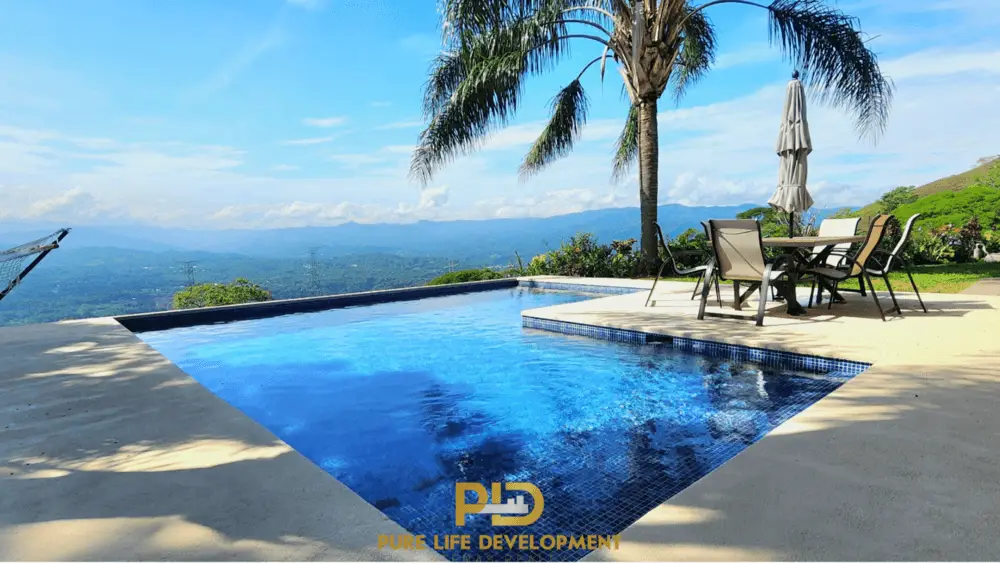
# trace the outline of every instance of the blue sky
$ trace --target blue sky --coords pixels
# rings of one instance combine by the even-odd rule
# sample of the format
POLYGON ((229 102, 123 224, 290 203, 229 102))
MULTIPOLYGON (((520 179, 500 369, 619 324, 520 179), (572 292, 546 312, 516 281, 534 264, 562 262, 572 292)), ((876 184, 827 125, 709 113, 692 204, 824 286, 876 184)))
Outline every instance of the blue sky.
MULTIPOLYGON (((174 0, 167 2, 123 0, 5 2, 0 42, 0 221, 55 221, 70 225, 137 222, 180 227, 273 227, 368 222, 553 215, 595 208, 638 204, 635 179, 610 183, 610 148, 627 110, 617 73, 610 69, 602 85, 595 66, 584 80, 592 105, 584 140, 569 157, 526 183, 517 179, 517 166, 546 117, 549 100, 601 47, 583 42, 557 71, 530 82, 518 120, 489 140, 481 151, 449 166, 426 189, 407 180, 408 159, 421 127, 420 98, 430 61, 440 47, 435 0, 174 0)), ((979 157, 999 153, 1000 43, 994 32, 1000 16, 993 0, 885 0, 867 3, 840 1, 838 7, 858 17, 898 89, 888 132, 877 147, 856 139, 847 114, 813 104, 809 109, 815 147, 810 167, 810 188, 819 207, 863 204, 896 185, 917 184, 969 168, 979 157)), ((766 13, 744 6, 724 6, 708 11, 720 33, 717 67, 677 105, 665 97, 661 103, 661 203, 712 205, 765 201, 775 185, 777 162, 773 147, 785 83, 792 69, 768 46, 766 13)))

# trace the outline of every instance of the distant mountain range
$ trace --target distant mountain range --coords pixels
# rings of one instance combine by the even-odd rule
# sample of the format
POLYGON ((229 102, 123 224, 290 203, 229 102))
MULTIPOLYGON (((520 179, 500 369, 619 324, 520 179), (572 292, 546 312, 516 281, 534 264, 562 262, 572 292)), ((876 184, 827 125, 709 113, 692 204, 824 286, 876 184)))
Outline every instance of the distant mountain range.
MULTIPOLYGON (((77 226, 63 244, 64 249, 92 247, 115 248, 144 251, 191 251, 234 254, 265 258, 303 256, 310 248, 319 247, 319 255, 330 257, 361 253, 383 253, 407 256, 431 256, 484 264, 509 262, 516 250, 525 259, 555 247, 578 232, 591 232, 602 241, 639 237, 639 208, 612 208, 543 218, 531 218, 454 221, 424 221, 407 224, 365 224, 351 223, 328 227, 309 227, 265 230, 185 230, 138 225, 130 226, 77 226)), ((689 228, 699 228, 699 222, 712 218, 730 218, 757 205, 751 204, 721 207, 693 207, 671 204, 659 207, 659 221, 666 235, 674 236, 689 228)), ((30 224, 22 223, 0 223, 0 246, 9 247, 67 225, 30 224)))

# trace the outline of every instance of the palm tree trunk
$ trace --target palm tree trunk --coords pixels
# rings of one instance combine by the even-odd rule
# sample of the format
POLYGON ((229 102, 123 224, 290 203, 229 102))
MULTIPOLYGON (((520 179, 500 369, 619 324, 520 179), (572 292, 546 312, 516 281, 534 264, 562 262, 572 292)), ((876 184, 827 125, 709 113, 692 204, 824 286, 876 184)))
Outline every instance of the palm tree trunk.
POLYGON ((658 140, 657 117, 657 101, 653 99, 639 102, 639 126, 638 131, 641 233, 640 245, 642 274, 648 274, 656 271, 659 263, 655 226, 657 219, 658 189, 658 140))

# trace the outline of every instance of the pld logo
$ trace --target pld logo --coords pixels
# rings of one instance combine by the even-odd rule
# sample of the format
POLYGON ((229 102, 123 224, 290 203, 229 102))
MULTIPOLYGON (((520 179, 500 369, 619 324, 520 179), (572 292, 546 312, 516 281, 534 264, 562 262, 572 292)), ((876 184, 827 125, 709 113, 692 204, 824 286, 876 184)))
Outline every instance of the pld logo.
POLYGON ((530 511, 522 494, 503 502, 501 488, 502 483, 492 483, 489 497, 485 486, 479 483, 458 482, 456 486, 455 507, 456 526, 464 526, 466 514, 492 514, 491 524, 495 526, 527 526, 538 520, 544 508, 544 498, 539 488, 528 482, 509 482, 504 484, 507 491, 525 491, 533 497, 533 505, 530 511), (467 503, 466 492, 475 492, 477 502, 467 503), (514 514, 520 516, 504 516, 514 514))

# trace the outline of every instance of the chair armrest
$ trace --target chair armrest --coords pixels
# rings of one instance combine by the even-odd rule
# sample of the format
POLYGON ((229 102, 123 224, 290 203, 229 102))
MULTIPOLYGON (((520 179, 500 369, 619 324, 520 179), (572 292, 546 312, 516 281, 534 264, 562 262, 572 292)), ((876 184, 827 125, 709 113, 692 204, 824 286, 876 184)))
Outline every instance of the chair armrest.
MULTIPOLYGON (((881 250, 876 250, 871 253, 870 258, 874 260, 881 269, 883 271, 887 273, 892 270, 894 262, 902 265, 903 261, 901 257, 895 254, 881 250), (881 258, 880 257, 884 258, 884 262, 881 258)), ((866 268, 867 270, 878 271, 872 268, 866 268)))

